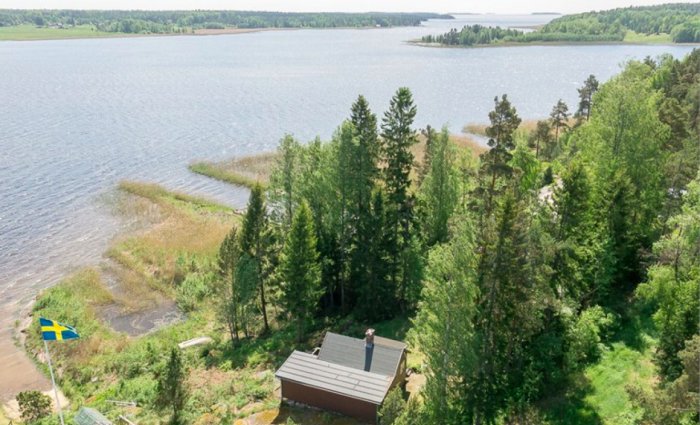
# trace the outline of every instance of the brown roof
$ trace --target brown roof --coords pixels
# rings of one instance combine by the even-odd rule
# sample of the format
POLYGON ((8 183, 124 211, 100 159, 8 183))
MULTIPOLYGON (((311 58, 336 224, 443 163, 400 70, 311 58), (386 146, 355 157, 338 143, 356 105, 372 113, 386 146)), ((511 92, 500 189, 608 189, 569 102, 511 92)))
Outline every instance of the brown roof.
POLYGON ((320 389, 345 396, 379 405, 382 403, 392 382, 392 376, 374 373, 322 360, 314 355, 295 350, 275 374, 280 379, 291 381, 303 385, 320 389))

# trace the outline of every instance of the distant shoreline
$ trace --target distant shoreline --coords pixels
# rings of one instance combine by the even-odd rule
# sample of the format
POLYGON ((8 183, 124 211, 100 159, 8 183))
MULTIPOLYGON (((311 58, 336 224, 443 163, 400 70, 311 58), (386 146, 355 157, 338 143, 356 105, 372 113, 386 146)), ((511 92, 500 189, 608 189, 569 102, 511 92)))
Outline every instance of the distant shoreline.
POLYGON ((420 40, 409 40, 405 43, 419 47, 432 48, 459 49, 488 48, 511 47, 524 47, 563 46, 604 46, 625 45, 654 46, 660 46, 699 47, 700 43, 688 43, 658 42, 650 41, 646 42, 640 41, 591 41, 573 42, 569 41, 551 42, 508 42, 488 44, 460 45, 448 45, 437 43, 427 43, 420 40))
POLYGON ((192 32, 178 33, 142 33, 136 34, 122 33, 97 32, 94 34, 75 34, 67 33, 64 35, 51 36, 31 38, 10 37, 4 38, 2 32, 0 32, 0 42, 21 42, 44 41, 67 40, 103 39, 120 38, 138 38, 153 37, 202 36, 234 35, 263 32, 282 31, 313 30, 377 30, 395 28, 402 28, 397 26, 393 27, 381 27, 365 26, 363 27, 320 27, 316 28, 280 27, 256 28, 234 28, 212 29, 197 29, 192 32))

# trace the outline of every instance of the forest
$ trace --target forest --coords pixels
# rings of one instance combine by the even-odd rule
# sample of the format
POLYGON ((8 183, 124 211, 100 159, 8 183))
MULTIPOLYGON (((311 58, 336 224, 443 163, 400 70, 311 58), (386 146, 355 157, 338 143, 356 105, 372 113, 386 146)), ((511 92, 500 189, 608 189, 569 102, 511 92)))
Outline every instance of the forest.
MULTIPOLYGON (((478 156, 452 143, 448 129, 414 128, 417 107, 409 88, 398 88, 384 114, 377 116, 360 95, 330 141, 302 143, 288 135, 281 140, 269 182, 253 186, 245 213, 233 218, 226 208, 147 185, 123 182, 122 189, 152 201, 188 225, 167 220, 162 232, 123 241, 107 254, 164 294, 174 297, 188 319, 156 333, 132 341, 109 329, 96 312, 110 300, 94 273, 82 274, 42 294, 33 311, 75 325, 84 335, 75 345, 62 347, 56 355, 61 386, 68 395, 113 413, 109 399, 138 400, 143 421, 166 417, 173 423, 221 423, 250 413, 245 406, 264 407, 275 404, 269 370, 278 367, 293 348, 311 349, 325 329, 353 332, 371 323, 380 332, 400 328, 412 351, 409 367, 427 378, 419 394, 407 398, 398 390, 389 395, 382 409, 380 424, 689 424, 698 422, 700 341, 698 317, 700 280, 700 49, 680 60, 668 56, 628 62, 620 74, 601 84, 593 75, 580 85, 578 106, 557 102, 548 117, 525 132, 516 107, 505 94, 496 97, 484 131, 490 149, 478 156), (587 376, 583 370, 596 365, 618 344, 650 351, 650 377, 633 379, 608 397, 623 400, 626 416, 601 417, 602 413, 573 404, 587 376), (215 336, 203 350, 181 353, 173 344, 204 332, 215 336)), ((39 330, 31 329, 29 347, 39 348, 39 330)))
POLYGON ((97 31, 117 33, 148 33, 161 34, 189 32, 196 29, 253 28, 310 28, 415 26, 428 19, 451 19, 451 16, 427 13, 292 13, 236 11, 141 11, 61 10, 20 10, 0 9, 0 27, 7 27, 31 24, 40 27, 60 26, 65 27, 88 25, 95 27, 97 31))
POLYGON ((647 36, 665 34, 669 36, 669 41, 677 43, 687 43, 700 42, 700 3, 681 3, 653 6, 631 7, 561 16, 532 32, 527 32, 510 29, 494 28, 486 29, 478 25, 464 27, 460 30, 453 29, 443 35, 429 35, 422 38, 421 42, 466 46, 490 44, 502 42, 511 43, 546 42, 623 42, 630 33, 640 34, 647 36))

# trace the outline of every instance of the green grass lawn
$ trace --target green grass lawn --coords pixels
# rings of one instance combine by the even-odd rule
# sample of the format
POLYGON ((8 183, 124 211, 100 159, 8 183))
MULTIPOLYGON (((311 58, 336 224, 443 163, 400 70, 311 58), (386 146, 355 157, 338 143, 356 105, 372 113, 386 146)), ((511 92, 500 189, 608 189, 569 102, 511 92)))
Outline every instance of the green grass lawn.
POLYGON ((624 41, 625 43, 660 44, 669 44, 673 42, 670 34, 665 33, 648 35, 634 32, 635 31, 628 30, 625 35, 624 41))
POLYGON ((0 27, 0 40, 35 40, 58 39, 83 38, 102 37, 115 36, 121 34, 98 31, 91 25, 82 25, 69 28, 55 28, 37 27, 33 25, 18 25, 20 26, 0 27))

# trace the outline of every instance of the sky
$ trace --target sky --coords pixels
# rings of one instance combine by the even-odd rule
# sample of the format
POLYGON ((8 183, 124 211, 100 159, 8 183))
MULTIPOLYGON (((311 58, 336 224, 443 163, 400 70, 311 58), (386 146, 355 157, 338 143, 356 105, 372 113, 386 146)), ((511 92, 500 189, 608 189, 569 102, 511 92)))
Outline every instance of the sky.
MULTIPOLYGON (((230 10, 302 11, 300 12, 325 11, 364 12, 369 11, 411 11, 453 13, 459 12, 482 13, 516 13, 549 12, 572 13, 594 10, 599 10, 636 5, 649 5, 663 3, 665 0, 561 0, 557 1, 547 0, 493 0, 489 1, 479 0, 0 0, 0 8, 41 9, 130 9, 175 10, 207 9, 230 10)), ((673 0, 672 2, 694 3, 698 0, 673 0)))

